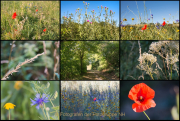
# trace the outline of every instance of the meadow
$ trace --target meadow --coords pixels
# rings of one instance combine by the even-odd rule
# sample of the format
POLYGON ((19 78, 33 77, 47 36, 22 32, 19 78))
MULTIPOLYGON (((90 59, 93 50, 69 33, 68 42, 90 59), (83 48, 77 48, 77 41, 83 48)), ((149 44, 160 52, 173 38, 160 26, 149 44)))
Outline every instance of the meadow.
POLYGON ((8 1, 1 1, 1 40, 56 40, 60 38, 59 35, 60 26, 59 21, 59 11, 60 5, 59 1, 12 1, 14 2, 8 1))
POLYGON ((120 91, 120 87, 119 81, 68 81, 61 81, 61 108, 60 112, 61 120, 75 120, 73 119, 82 120, 104 120, 102 119, 111 120, 119 120, 120 105, 120 96, 119 98, 120 91))
MULTIPOLYGON (((80 8, 77 8, 75 15, 71 14, 69 14, 69 17, 65 16, 64 17, 60 19, 64 22, 61 25, 61 40, 119 40, 119 27, 116 26, 116 20, 115 22, 112 18, 115 13, 111 10, 109 11, 108 9, 110 8, 106 7, 105 8, 105 9, 106 14, 104 15, 105 19, 104 20, 106 21, 100 20, 101 13, 104 8, 102 5, 101 7, 101 11, 99 15, 97 17, 96 15, 96 11, 92 10, 92 15, 89 13, 88 15, 87 12, 83 15, 80 11, 80 8), (81 14, 83 18, 84 17, 83 23, 81 24, 80 25, 81 14), (72 18, 76 16, 77 13, 78 19, 76 20, 72 18)), ((83 2, 86 10, 87 11, 89 4, 89 2, 87 6, 87 3, 83 2)), ((99 10, 99 7, 98 8, 99 10)))
MULTIPOLYGON (((121 13, 121 18, 124 19, 120 21, 121 25, 120 40, 179 40, 179 19, 176 19, 175 21, 175 16, 172 16, 173 19, 171 19, 171 15, 169 19, 168 21, 167 18, 162 18, 163 22, 153 22, 153 19, 155 19, 154 15, 151 13, 151 9, 149 9, 150 11, 150 16, 148 16, 147 8, 144 0, 144 18, 142 18, 142 12, 140 16, 140 13, 137 2, 136 3, 137 8, 139 16, 134 13, 136 11, 132 11, 128 5, 127 8, 133 15, 134 16, 131 16, 132 23, 126 24, 125 25, 126 21, 128 21, 130 20, 126 18, 127 14, 127 12, 123 17, 121 13), (170 24, 169 21, 172 20, 174 21, 170 24), (137 18, 134 18, 135 17, 137 18), (135 21, 137 22, 134 22, 135 21)), ((157 15, 160 16, 162 15, 157 15)), ((170 15, 172 14, 168 14, 170 15)))
POLYGON ((147 26, 146 30, 142 30, 142 29, 145 24, 143 25, 139 24, 141 25, 137 25, 121 26, 121 40, 179 40, 179 24, 170 25, 166 24, 165 26, 161 26, 151 25, 146 24, 147 26))
POLYGON ((1 120, 49 120, 49 119, 54 120, 58 120, 59 118, 59 105, 60 107, 59 100, 59 95, 60 91, 59 90, 60 82, 58 81, 1 81, 1 120), (37 94, 43 95, 44 93, 48 98, 48 102, 43 102, 43 106, 39 106, 39 109, 37 108, 38 104, 32 105, 33 101, 31 100, 35 100, 37 94), (5 108, 7 103, 11 103, 15 105, 14 108, 7 109, 5 108))

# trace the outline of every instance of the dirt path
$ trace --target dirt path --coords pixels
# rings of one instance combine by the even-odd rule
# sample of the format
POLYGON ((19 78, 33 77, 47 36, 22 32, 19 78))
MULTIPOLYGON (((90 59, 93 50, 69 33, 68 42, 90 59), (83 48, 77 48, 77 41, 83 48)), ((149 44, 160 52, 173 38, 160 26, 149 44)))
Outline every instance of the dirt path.
POLYGON ((82 80, 118 80, 120 79, 110 74, 96 70, 91 70, 87 71, 87 72, 82 78, 82 80))

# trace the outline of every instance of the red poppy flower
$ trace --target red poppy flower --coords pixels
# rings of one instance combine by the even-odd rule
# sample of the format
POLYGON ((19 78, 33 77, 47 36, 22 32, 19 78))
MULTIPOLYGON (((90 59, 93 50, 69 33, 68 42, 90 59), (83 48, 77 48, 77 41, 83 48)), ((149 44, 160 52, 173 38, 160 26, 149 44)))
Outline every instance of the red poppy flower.
POLYGON ((143 30, 145 30, 147 27, 146 23, 142 29, 143 30))
POLYGON ((15 19, 17 15, 16 13, 17 12, 13 13, 12 18, 13 19, 15 19))
POLYGON ((94 98, 94 101, 96 101, 96 98, 94 98))
POLYGON ((161 24, 164 26, 166 24, 165 21, 161 24))
POLYGON ((42 31, 46 32, 46 28, 42 31))
POLYGON ((36 9, 36 13, 38 10, 39 9, 36 9))
POLYGON ((141 84, 137 84, 133 86, 129 92, 129 93, 128 97, 132 100, 136 101, 135 102, 132 106, 132 109, 136 112, 142 112, 152 107, 155 107, 156 105, 156 104, 153 99, 155 95, 155 91, 148 86, 144 83, 139 83, 141 84))

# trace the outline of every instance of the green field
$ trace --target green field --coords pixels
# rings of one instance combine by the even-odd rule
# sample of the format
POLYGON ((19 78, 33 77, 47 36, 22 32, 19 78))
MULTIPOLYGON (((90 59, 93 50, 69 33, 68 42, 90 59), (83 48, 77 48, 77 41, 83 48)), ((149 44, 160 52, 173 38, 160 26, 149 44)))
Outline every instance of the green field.
POLYGON ((59 1, 8 1, 2 1, 1 4, 1 39, 4 40, 56 40, 60 38, 59 35, 59 27, 60 29, 59 20, 59 10, 60 6, 59 1), (13 15, 15 12, 17 16, 13 19, 13 15))

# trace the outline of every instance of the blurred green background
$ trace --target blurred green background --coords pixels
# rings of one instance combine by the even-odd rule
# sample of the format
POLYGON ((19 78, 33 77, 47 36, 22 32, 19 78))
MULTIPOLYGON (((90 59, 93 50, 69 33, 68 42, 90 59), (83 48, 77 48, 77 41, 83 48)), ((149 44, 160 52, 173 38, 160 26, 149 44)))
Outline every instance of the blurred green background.
MULTIPOLYGON (((121 116, 121 120, 148 120, 148 119, 143 112, 139 113, 134 112, 132 108, 132 104, 135 103, 134 101, 129 98, 128 97, 129 92, 133 86, 140 83, 144 83, 155 91, 155 97, 152 99, 155 101, 156 105, 154 108, 151 108, 145 111, 151 120, 173 120, 173 119, 171 112, 171 108, 172 110, 173 106, 179 107, 180 106, 177 106, 176 97, 177 94, 179 99, 179 81, 121 81, 121 86, 120 90, 121 94, 120 97, 121 101, 120 106, 120 111, 123 115, 125 112, 125 116, 121 116)), ((176 109, 176 112, 173 112, 173 113, 178 115, 179 118, 179 111, 178 113, 176 109)), ((179 100, 177 101, 179 102, 179 100)), ((177 104, 179 105, 179 103, 177 104)))
MULTIPOLYGON (((11 120, 42 120, 39 118, 44 118, 43 115, 41 108, 39 109, 40 110, 36 109, 36 105, 32 106, 31 105, 32 101, 31 103, 30 97, 33 101, 36 93, 33 91, 32 86, 34 89, 34 85, 28 82, 24 81, 23 80, 22 86, 17 86, 17 83, 15 86, 15 82, 17 81, 1 81, 1 120, 8 120, 9 118, 9 110, 5 110, 4 106, 6 103, 12 103, 15 105, 14 109, 10 109, 11 113, 10 112, 11 120)), ((42 84, 46 85, 47 83, 48 82, 50 83, 48 90, 49 93, 54 95, 55 91, 57 91, 58 93, 58 97, 54 100, 52 101, 54 105, 55 106, 59 106, 59 89, 60 84, 59 81, 44 81, 40 81, 39 86, 43 85, 42 84)), ((46 102, 46 107, 49 107, 50 109, 49 113, 50 112, 55 111, 52 109, 52 105, 49 101, 47 104, 46 102)), ((50 114, 50 116, 55 113, 50 114)))
MULTIPOLYGON (((139 54, 139 48, 138 41, 124 41, 120 41, 120 80, 139 80, 138 78, 141 76, 144 71, 141 70, 135 67, 139 64, 139 63, 138 59, 140 55, 139 54), (130 77, 131 76, 133 77, 130 77)), ((148 41, 142 40, 144 41, 139 41, 140 42, 141 50, 141 54, 145 53, 144 52, 148 53, 149 49, 149 45, 150 46, 152 42, 159 42, 157 41, 148 41)), ((162 69, 165 74, 165 69, 164 67, 162 58, 158 55, 152 54, 157 57, 157 62, 162 69)), ((172 80, 179 80, 179 77, 176 71, 173 70, 172 73, 172 80)), ((154 80, 162 79, 160 80, 162 80, 166 79, 160 70, 158 69, 160 72, 160 78, 158 78, 154 75, 153 74, 154 80)), ((144 80, 152 80, 150 76, 144 73, 144 80)), ((179 62, 176 62, 177 66, 179 67, 179 62)), ((155 63, 154 66, 153 64, 154 68, 155 68, 155 63)), ((140 79, 142 79, 141 77, 140 79)))
MULTIPOLYGON (((7 80, 32 80, 36 79, 43 80, 48 80, 53 79, 54 69, 54 65, 56 62, 56 60, 53 55, 54 55, 54 50, 56 49, 55 42, 56 41, 45 41, 46 47, 46 54, 39 56, 33 62, 23 65, 19 70, 18 68, 18 72, 11 74, 7 80), (48 70, 48 74, 44 72, 46 68, 46 66, 48 70)), ((15 41, 11 54, 11 58, 9 62, 9 58, 12 45, 12 41, 1 41, 1 79, 10 69, 14 68, 15 69, 17 65, 21 62, 23 62, 27 59, 31 59, 32 58, 38 54, 40 54, 44 52, 43 45, 43 41, 15 41)), ((59 73, 59 64, 57 70, 58 72, 56 73, 59 73)), ((56 51, 57 54, 55 55, 59 55, 59 51, 56 51)))

